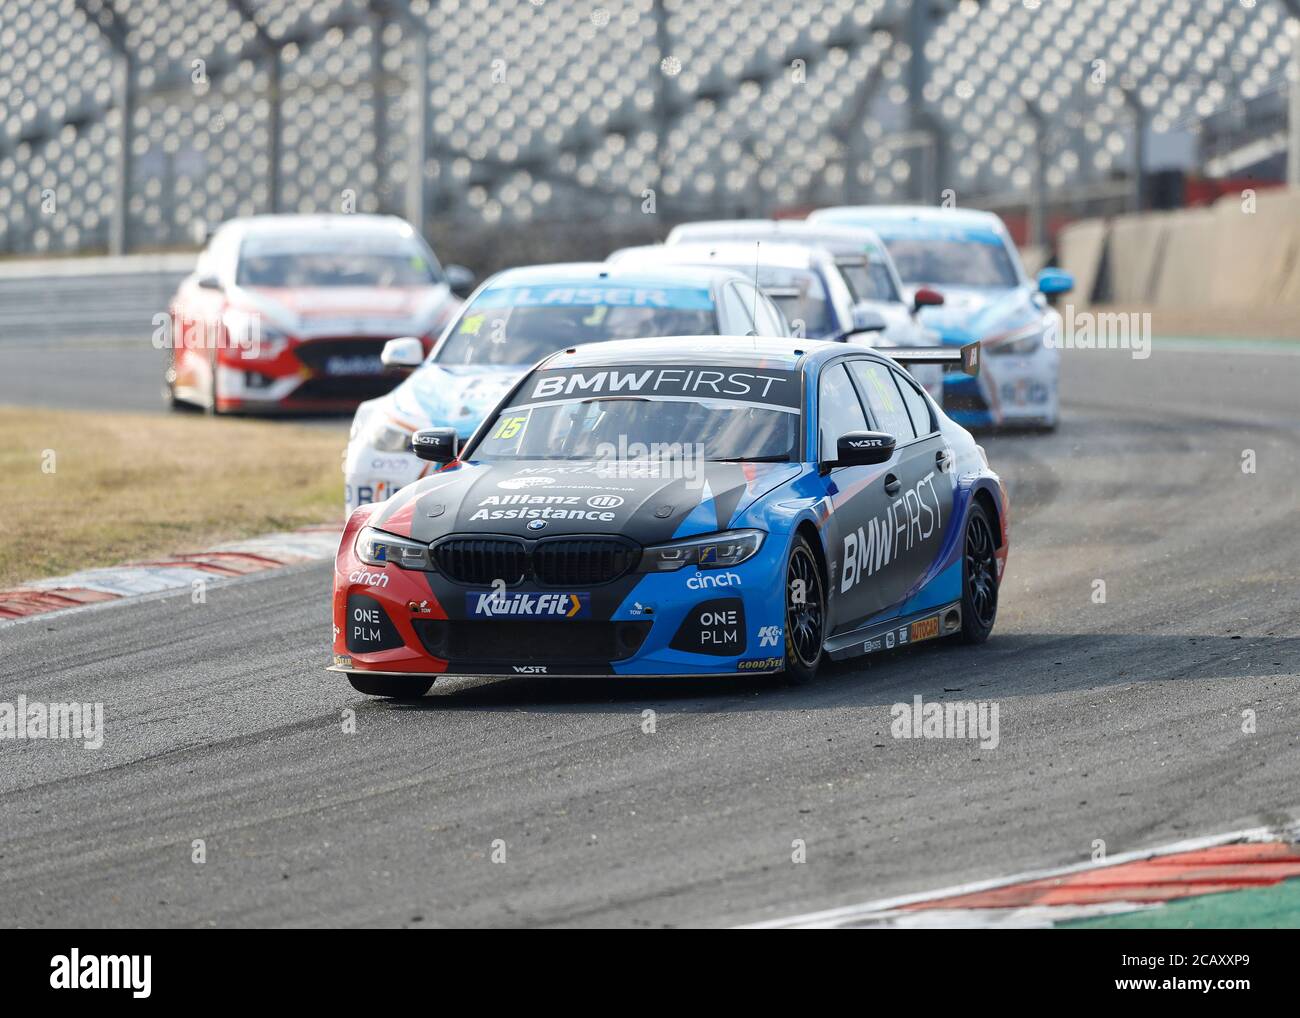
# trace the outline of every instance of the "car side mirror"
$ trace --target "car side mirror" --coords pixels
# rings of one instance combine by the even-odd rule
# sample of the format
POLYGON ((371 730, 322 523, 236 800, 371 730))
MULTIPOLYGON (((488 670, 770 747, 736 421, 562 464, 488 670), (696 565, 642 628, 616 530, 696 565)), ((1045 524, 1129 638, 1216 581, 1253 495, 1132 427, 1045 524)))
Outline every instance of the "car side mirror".
POLYGON ((882 432, 856 431, 840 436, 837 442, 837 459, 833 466, 871 465, 886 462, 893 456, 896 445, 895 436, 882 432))
POLYGON ((942 306, 945 302, 944 296, 936 290, 926 287, 921 287, 916 290, 913 299, 913 313, 919 312, 921 308, 929 306, 942 306))
POLYGON ((464 298, 472 292, 476 283, 476 275, 469 269, 459 264, 451 264, 444 267, 444 274, 449 287, 456 296, 464 298))
POLYGON ((409 373, 420 366, 424 359, 424 348, 420 339, 408 336, 388 340, 381 351, 380 360, 385 370, 393 372, 409 373))
POLYGON ((447 463, 456 459, 458 452, 458 434, 454 428, 434 428, 414 431, 411 439, 412 449, 419 459, 440 463, 447 463))
POLYGON ((218 278, 215 275, 201 276, 197 281, 197 286, 203 289, 218 291, 223 291, 224 287, 218 278))
POLYGON ((1070 272, 1052 267, 1048 267, 1041 270, 1037 276, 1037 283, 1039 291, 1045 295, 1055 295, 1070 292, 1074 287, 1074 277, 1070 272))
POLYGON ((887 323, 883 316, 876 310, 861 306, 855 306, 852 311, 852 327, 840 338, 845 339, 853 335, 883 332, 887 327, 887 323))

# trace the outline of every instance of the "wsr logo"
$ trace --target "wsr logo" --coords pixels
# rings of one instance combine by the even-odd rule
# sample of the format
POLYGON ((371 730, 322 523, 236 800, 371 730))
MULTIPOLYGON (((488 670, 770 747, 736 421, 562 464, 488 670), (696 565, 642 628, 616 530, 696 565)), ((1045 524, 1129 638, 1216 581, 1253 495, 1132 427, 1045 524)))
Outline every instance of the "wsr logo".
POLYGON ((687 580, 687 588, 694 590, 699 590, 726 587, 741 586, 741 580, 738 575, 729 572, 720 574, 704 573, 698 573, 687 580))

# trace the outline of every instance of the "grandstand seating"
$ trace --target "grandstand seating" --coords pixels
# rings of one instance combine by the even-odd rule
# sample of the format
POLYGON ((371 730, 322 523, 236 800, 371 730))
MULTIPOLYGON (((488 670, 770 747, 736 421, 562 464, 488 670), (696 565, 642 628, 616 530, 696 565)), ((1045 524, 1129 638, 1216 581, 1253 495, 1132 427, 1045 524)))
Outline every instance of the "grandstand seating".
MULTIPOLYGON (((423 168, 432 216, 482 223, 639 214, 644 188, 655 188, 664 218, 747 213, 818 202, 907 199, 913 166, 893 136, 907 124, 907 2, 896 0, 663 0, 670 58, 659 66, 653 0, 411 0, 410 10, 429 27, 430 148, 423 168), (658 147, 656 103, 661 91, 667 102, 667 136, 658 147)), ((136 249, 192 244, 203 229, 231 216, 266 210, 270 199, 269 39, 282 44, 282 162, 277 184, 283 210, 339 209, 351 190, 357 211, 400 210, 406 174, 406 85, 413 38, 396 17, 381 22, 365 0, 248 0, 258 27, 243 18, 234 0, 84 0, 91 10, 110 5, 122 22, 136 80, 130 231, 136 249)), ((1039 106, 1048 122, 1046 181, 1054 191, 1110 179, 1132 167, 1133 127, 1121 87, 1137 97, 1156 130, 1193 126, 1247 101, 1281 103, 1293 40, 1281 0, 934 0, 924 107, 949 137, 946 180, 967 200, 1030 188, 1035 127, 1024 104, 1039 106)), ((103 248, 113 199, 113 152, 119 125, 113 83, 120 57, 76 0, 28 0, 0 5, 0 253, 103 248)))

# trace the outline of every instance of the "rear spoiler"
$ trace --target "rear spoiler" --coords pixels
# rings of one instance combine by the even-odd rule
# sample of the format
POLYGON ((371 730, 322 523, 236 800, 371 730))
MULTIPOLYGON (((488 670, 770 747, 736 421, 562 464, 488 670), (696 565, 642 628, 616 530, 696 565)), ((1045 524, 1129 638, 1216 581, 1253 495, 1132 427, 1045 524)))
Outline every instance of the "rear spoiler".
POLYGON ((937 364, 958 366, 963 373, 973 376, 978 375, 980 368, 980 343, 974 342, 955 349, 951 347, 902 347, 876 348, 881 352, 903 365, 920 364, 937 364))

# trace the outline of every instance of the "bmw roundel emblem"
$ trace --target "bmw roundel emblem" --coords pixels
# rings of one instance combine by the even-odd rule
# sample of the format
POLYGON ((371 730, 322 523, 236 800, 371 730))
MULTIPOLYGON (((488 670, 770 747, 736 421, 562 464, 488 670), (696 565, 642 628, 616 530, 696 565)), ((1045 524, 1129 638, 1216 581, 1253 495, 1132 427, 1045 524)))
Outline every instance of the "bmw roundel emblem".
POLYGON ((546 527, 546 521, 542 520, 532 520, 527 525, 527 529, 531 531, 540 531, 546 527))

